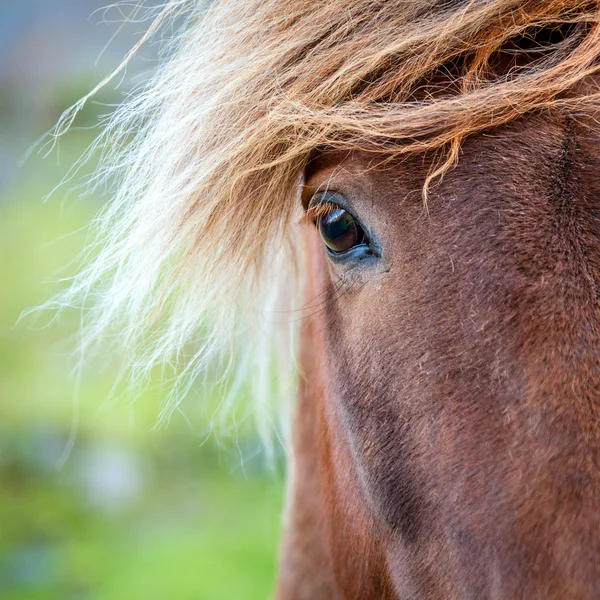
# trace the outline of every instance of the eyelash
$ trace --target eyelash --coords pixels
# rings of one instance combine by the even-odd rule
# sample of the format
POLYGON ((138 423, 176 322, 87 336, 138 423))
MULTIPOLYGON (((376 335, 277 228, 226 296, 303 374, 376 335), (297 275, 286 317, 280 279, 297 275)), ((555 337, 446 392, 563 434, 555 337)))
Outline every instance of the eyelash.
POLYGON ((302 223, 311 224, 318 227, 318 220, 329 215, 340 207, 338 205, 328 201, 323 201, 310 205, 307 209, 301 220, 302 223))

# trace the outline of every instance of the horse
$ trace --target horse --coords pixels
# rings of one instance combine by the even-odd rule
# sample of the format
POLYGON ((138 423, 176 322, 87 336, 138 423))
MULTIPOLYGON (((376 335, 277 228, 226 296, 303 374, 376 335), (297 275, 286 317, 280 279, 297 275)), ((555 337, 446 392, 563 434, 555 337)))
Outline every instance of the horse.
MULTIPOLYGON (((361 599, 590 599, 600 597, 600 162, 599 151, 600 5, 592 0, 216 0, 209 5, 172 1, 160 6, 150 33, 189 10, 178 35, 153 78, 116 109, 101 139, 113 147, 103 171, 116 178, 113 200, 99 220, 97 254, 59 299, 63 305, 89 299, 82 336, 85 345, 108 334, 131 354, 132 378, 144 378, 156 364, 183 363, 173 394, 175 403, 212 364, 228 366, 237 383, 253 386, 259 427, 267 440, 274 407, 292 396, 288 499, 275 598, 280 600, 361 599)), ((79 105, 62 120, 69 125, 79 105)))

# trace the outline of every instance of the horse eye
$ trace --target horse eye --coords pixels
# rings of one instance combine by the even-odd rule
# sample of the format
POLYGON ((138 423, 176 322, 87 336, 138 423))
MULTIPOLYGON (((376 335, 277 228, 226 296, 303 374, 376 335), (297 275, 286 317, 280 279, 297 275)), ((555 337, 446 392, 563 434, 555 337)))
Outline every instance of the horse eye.
POLYGON ((331 252, 337 254, 345 253, 354 247, 365 243, 365 236, 364 232, 355 218, 345 210, 339 207, 320 217, 317 224, 319 231, 324 243, 331 252))

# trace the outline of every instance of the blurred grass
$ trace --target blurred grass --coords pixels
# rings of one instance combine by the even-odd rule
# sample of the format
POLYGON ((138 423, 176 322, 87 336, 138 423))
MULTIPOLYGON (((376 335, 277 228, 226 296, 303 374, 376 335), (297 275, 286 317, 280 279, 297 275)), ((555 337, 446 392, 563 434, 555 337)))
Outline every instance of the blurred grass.
POLYGON ((91 369, 83 377, 74 406, 75 384, 67 341, 76 330, 77 314, 67 314, 47 328, 48 316, 15 324, 21 311, 48 298, 58 287, 48 279, 69 273, 63 269, 83 247, 85 232, 81 229, 99 209, 99 199, 61 202, 60 193, 43 204, 40 199, 57 184, 65 169, 90 141, 88 133, 76 132, 68 135, 60 153, 62 165, 34 156, 16 178, 16 184, 0 193, 0 482, 0 598, 7 600, 219 599, 267 598, 273 588, 282 506, 282 477, 262 467, 258 441, 248 429, 207 439, 210 417, 216 401, 214 397, 191 399, 164 430, 150 433, 160 407, 160 392, 150 390, 134 403, 107 402, 115 374, 91 369), (74 424, 77 433, 72 450, 67 453, 74 424))

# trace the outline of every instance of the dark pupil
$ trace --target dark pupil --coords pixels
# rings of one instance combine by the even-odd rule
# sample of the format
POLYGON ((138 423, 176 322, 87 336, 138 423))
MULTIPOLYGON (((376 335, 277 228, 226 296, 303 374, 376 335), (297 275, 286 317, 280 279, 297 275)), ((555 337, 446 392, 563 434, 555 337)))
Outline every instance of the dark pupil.
POLYGON ((319 224, 319 231, 324 242, 330 250, 337 253, 341 253, 350 249, 354 246, 362 242, 362 231, 359 227, 355 219, 349 213, 339 207, 326 216, 320 219, 319 224))

